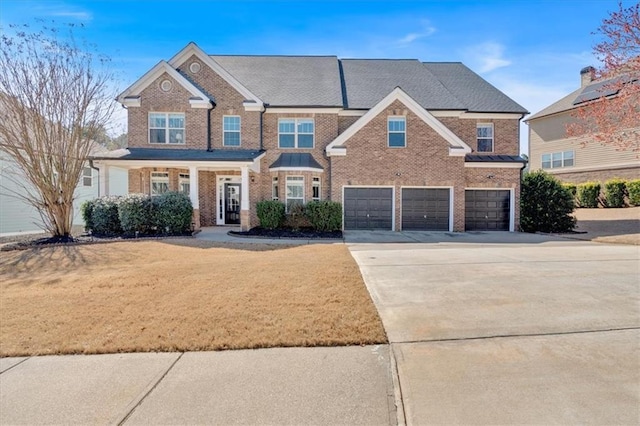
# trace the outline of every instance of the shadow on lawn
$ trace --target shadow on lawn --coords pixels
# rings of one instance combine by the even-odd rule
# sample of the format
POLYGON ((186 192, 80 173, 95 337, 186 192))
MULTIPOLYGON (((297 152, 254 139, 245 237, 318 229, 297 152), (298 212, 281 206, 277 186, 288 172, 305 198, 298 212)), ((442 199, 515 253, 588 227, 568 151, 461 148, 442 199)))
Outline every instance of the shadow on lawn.
POLYGON ((197 238, 176 238, 174 239, 168 239, 160 240, 158 241, 167 244, 177 246, 199 248, 203 249, 218 248, 247 251, 258 252, 279 250, 292 248, 300 245, 298 244, 279 244, 257 243, 238 243, 220 242, 196 239, 197 238))

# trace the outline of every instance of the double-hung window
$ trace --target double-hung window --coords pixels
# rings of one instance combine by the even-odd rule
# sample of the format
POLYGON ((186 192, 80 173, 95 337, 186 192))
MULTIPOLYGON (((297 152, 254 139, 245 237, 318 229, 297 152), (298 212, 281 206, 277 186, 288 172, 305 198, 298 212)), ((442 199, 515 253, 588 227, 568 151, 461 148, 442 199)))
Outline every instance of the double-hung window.
POLYGON ((185 144, 185 114, 181 113, 149 113, 149 143, 156 144, 185 144))
POLYGON ((292 207, 297 204, 304 204, 304 177, 298 176, 287 176, 286 181, 286 208, 287 212, 291 211, 292 207))
POLYGON ((150 187, 152 196, 160 195, 169 191, 169 174, 165 172, 151 172, 151 183, 150 187))
POLYGON ((241 142, 241 116, 223 116, 223 145, 235 147, 240 146, 241 142))
POLYGON ((321 179, 318 177, 313 177, 312 182, 312 200, 315 201, 320 201, 321 197, 321 179))
POLYGON ((541 163, 542 169, 550 169, 555 168, 570 167, 574 165, 574 151, 565 151, 563 152, 559 152, 543 154, 541 156, 541 163))
POLYGON ((279 148, 314 148, 314 119, 280 119, 278 123, 278 136, 279 148))
POLYGON ((188 195, 190 194, 190 175, 181 173, 180 175, 179 173, 179 192, 181 192, 188 195))
POLYGON ((493 124, 489 123, 490 124, 477 124, 477 152, 493 152, 494 136, 494 129, 493 124))
POLYGON ((93 184, 93 171, 94 170, 89 167, 84 167, 83 169, 82 178, 83 186, 86 187, 91 187, 93 184))
POLYGON ((388 147, 406 147, 406 121, 405 117, 388 117, 388 147))

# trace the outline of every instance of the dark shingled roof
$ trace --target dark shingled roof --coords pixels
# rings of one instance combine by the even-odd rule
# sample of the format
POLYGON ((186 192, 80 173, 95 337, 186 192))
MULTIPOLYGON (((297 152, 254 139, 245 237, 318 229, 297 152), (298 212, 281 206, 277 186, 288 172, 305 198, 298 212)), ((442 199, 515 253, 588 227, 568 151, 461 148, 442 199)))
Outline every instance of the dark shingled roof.
POLYGON ((313 157, 310 153, 282 153, 274 163, 269 167, 270 169, 279 168, 311 168, 316 169, 323 170, 323 168, 313 157))
POLYGON ((466 154, 465 158, 465 162, 490 162, 513 163, 527 163, 527 160, 519 156, 513 155, 505 155, 483 154, 466 154))
POLYGON ((190 149, 168 149, 146 148, 129 148, 118 152, 112 152, 111 155, 97 155, 91 158, 96 159, 138 160, 167 160, 190 161, 252 161, 264 152, 263 151, 253 150, 225 150, 215 149, 211 151, 190 149))

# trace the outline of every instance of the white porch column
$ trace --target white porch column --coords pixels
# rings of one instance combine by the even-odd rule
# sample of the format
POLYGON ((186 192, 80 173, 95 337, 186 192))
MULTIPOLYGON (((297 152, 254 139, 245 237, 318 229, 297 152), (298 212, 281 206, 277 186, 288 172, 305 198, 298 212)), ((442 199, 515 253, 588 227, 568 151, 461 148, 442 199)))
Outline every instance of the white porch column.
POLYGON ((248 168, 249 167, 245 166, 241 168, 241 210, 249 210, 249 177, 248 168))
POLYGON ((194 210, 199 208, 199 182, 198 169, 194 166, 189 166, 189 178, 190 190, 189 194, 192 205, 194 210))
POLYGON ((99 196, 109 196, 109 166, 103 163, 99 169, 99 196))

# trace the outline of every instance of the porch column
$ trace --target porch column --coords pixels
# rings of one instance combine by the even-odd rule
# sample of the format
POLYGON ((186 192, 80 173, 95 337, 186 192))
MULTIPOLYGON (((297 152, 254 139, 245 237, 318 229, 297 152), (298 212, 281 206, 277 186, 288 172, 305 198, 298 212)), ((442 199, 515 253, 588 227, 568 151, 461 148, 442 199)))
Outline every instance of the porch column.
POLYGON ((189 195, 193 208, 193 217, 192 221, 194 230, 200 229, 200 223, 199 200, 199 180, 198 169, 194 166, 189 166, 189 195))
POLYGON ((249 173, 248 166, 242 166, 241 169, 241 212, 240 216, 241 220, 241 228, 244 232, 250 229, 249 196, 249 173))
POLYGON ((109 196, 109 166, 103 163, 99 169, 99 196, 109 196))

